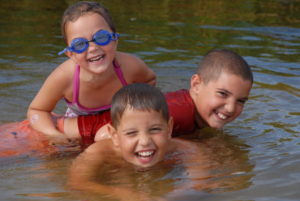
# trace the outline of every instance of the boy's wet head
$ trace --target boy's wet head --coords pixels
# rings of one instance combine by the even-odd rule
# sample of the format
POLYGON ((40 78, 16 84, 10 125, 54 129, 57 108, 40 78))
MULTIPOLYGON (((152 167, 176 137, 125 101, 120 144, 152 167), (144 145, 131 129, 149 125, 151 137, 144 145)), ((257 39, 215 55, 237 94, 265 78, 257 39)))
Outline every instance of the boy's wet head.
POLYGON ((253 82, 253 76, 250 67, 244 59, 236 53, 232 51, 223 49, 217 49, 209 52, 205 55, 199 65, 198 73, 192 76, 191 83, 190 94, 193 100, 197 110, 197 123, 199 127, 203 127, 207 126, 220 129, 226 124, 237 118, 243 110, 244 105, 248 98, 253 82))
POLYGON ((202 77, 201 78, 204 82, 206 85, 209 81, 213 80, 217 80, 221 74, 223 72, 224 72, 240 76, 245 80, 249 80, 249 81, 253 82, 253 77, 252 72, 248 64, 247 63, 241 56, 234 52, 230 50, 224 49, 216 49, 208 52, 203 58, 199 64, 197 74, 202 77))
POLYGON ((111 112, 112 125, 115 127, 119 125, 121 117, 126 109, 130 109, 142 111, 149 111, 153 110, 157 112, 160 112, 165 120, 168 121, 169 119, 168 107, 165 98, 163 94, 160 90, 153 86, 147 84, 141 83, 136 83, 124 87, 117 92, 114 96, 112 101, 111 112))
POLYGON ((112 125, 108 127, 109 132, 113 143, 115 147, 120 153, 124 160, 136 166, 146 168, 151 167, 164 159, 166 153, 169 149, 168 145, 170 141, 172 131, 173 123, 172 119, 169 117, 167 104, 164 96, 160 91, 160 90, 148 84, 136 83, 124 87, 115 94, 112 101, 111 113, 112 125))
POLYGON ((61 31, 65 41, 67 44, 66 30, 66 26, 68 22, 73 22, 77 20, 80 17, 84 15, 89 14, 95 13, 98 14, 103 17, 106 22, 109 26, 112 32, 116 32, 116 29, 111 16, 106 8, 99 3, 95 2, 85 1, 81 1, 77 3, 76 3, 65 10, 65 11, 63 15, 61 23, 61 31))

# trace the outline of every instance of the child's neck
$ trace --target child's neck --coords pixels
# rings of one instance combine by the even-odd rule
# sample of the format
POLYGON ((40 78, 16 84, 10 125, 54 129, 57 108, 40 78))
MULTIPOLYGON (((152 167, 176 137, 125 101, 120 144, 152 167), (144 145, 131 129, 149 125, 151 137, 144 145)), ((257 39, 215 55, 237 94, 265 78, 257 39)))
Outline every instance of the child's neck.
POLYGON ((84 82, 90 83, 91 84, 102 85, 112 79, 113 76, 114 78, 115 73, 113 67, 109 67, 107 70, 99 74, 92 73, 82 68, 80 70, 80 80, 84 82))
MULTIPOLYGON (((206 122, 204 122, 204 121, 201 117, 198 111, 197 112, 197 108, 196 111, 195 118, 196 124, 198 127, 199 128, 203 128, 208 126, 206 122)), ((192 89, 190 89, 189 92, 190 95, 192 100, 193 100, 195 106, 196 108, 196 95, 192 89)))
POLYGON ((196 114, 196 119, 195 117, 196 123, 199 129, 202 128, 207 127, 207 125, 203 120, 198 113, 197 111, 196 114))

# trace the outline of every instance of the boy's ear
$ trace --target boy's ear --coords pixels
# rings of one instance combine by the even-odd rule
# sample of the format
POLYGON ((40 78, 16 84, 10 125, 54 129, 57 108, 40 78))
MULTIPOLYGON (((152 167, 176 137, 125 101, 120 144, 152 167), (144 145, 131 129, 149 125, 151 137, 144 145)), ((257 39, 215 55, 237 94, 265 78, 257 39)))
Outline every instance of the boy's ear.
POLYGON ((112 141, 115 146, 119 146, 119 141, 117 132, 115 128, 110 124, 108 124, 107 128, 108 132, 111 137, 112 141))
POLYGON ((201 84, 202 84, 203 80, 202 80, 200 75, 196 74, 195 74, 193 75, 192 75, 190 83, 190 89, 194 92, 198 92, 199 89, 201 84))
POLYGON ((168 122, 168 131, 169 131, 168 135, 168 139, 170 139, 172 137, 173 125, 174 123, 173 118, 171 115, 168 122))

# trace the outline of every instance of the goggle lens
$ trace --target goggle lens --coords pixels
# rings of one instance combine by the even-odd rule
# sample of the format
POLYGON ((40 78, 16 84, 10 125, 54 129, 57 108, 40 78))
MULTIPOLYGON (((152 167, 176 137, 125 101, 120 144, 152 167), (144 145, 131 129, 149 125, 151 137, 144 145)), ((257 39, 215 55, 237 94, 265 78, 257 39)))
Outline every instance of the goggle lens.
POLYGON ((98 45, 104 46, 105 45, 109 44, 112 39, 112 34, 106 31, 102 30, 100 31, 99 31, 96 33, 95 34, 93 37, 93 41, 98 45))
POLYGON ((78 39, 74 39, 72 42, 70 47, 71 51, 73 51, 79 53, 83 52, 84 51, 88 48, 89 41, 83 38, 76 38, 78 39))

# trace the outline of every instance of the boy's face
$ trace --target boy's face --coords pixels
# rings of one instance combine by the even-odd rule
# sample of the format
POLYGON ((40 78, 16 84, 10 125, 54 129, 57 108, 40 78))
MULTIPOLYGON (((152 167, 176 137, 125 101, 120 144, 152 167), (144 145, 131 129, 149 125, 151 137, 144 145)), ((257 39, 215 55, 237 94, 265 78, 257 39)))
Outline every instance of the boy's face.
MULTIPOLYGON (((93 42, 89 42, 89 46, 85 52, 79 53, 72 52, 68 51, 66 53, 75 63, 80 65, 80 67, 88 71, 97 74, 104 73, 112 63, 112 62, 115 57, 117 45, 117 41, 112 41, 108 44, 103 46, 98 45, 93 42)), ((69 46, 74 39, 79 38, 84 38, 90 41, 95 33, 101 30, 105 30, 111 32, 111 30, 109 26, 105 20, 102 16, 96 13, 87 13, 87 14, 80 16, 76 21, 72 22, 68 22, 66 25, 66 35, 67 41, 69 46)))
POLYGON ((217 80, 212 80, 205 84, 199 75, 193 75, 191 81, 191 86, 190 93, 196 106, 199 115, 198 124, 200 127, 207 126, 215 128, 222 128, 226 124, 232 121, 240 115, 243 109, 244 105, 247 100, 252 86, 252 82, 248 80, 245 80, 241 77, 237 75, 225 72, 222 72, 217 80))
POLYGON ((163 159, 166 152, 171 135, 173 123, 171 118, 168 123, 163 117, 161 113, 153 110, 149 111, 145 111, 137 110, 131 108, 127 108, 124 112, 116 129, 111 127, 112 132, 111 133, 113 142, 116 146, 120 148, 121 153, 124 159, 128 162, 140 167, 150 167, 154 165, 163 159))

